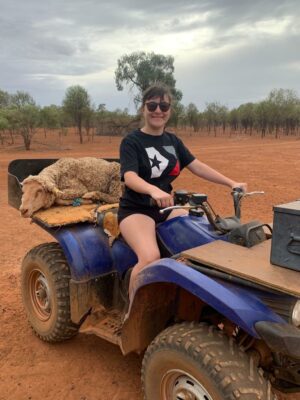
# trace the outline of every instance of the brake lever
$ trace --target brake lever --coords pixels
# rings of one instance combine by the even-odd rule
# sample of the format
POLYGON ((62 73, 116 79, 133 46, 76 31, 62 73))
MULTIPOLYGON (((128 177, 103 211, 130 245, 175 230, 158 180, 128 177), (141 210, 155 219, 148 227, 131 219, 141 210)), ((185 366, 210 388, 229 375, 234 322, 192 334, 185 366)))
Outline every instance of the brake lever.
POLYGON ((196 208, 193 206, 189 206, 191 205, 186 206, 176 205, 174 206, 170 206, 163 209, 160 209, 159 212, 160 214, 164 214, 167 211, 175 209, 187 209, 196 208))
POLYGON ((265 192, 263 191, 254 191, 252 192, 248 192, 244 193, 243 197, 245 197, 258 194, 265 194, 265 192))

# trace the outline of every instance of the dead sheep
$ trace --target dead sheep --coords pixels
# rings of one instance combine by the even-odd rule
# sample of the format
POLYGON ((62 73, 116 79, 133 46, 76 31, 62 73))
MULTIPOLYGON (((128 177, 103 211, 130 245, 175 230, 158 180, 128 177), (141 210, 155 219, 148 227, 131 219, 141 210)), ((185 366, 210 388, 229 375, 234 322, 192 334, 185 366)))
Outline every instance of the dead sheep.
POLYGON ((45 168, 36 176, 29 175, 22 183, 22 189, 23 193, 21 201, 20 211, 22 216, 26 218, 32 216, 34 212, 42 208, 49 208, 54 204, 59 204, 68 205, 73 204, 74 199, 80 199, 80 204, 87 204, 97 200, 106 203, 117 203, 122 193, 122 185, 120 179, 120 164, 116 162, 109 162, 103 159, 99 159, 92 157, 84 157, 79 159, 71 158, 62 158, 53 164, 45 168))

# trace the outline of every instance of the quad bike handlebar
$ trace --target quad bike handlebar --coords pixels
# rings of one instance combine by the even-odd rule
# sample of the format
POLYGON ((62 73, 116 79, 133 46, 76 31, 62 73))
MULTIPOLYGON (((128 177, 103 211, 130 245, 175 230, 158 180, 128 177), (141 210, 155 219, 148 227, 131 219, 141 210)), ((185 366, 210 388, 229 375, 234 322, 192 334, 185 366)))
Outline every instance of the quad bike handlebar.
POLYGON ((243 191, 241 188, 237 187, 238 188, 233 188, 232 192, 231 192, 233 199, 235 216, 240 219, 241 217, 241 203, 242 199, 248 196, 251 196, 260 194, 264 194, 264 191, 260 191, 244 192, 243 191))
POLYGON ((234 210, 234 217, 222 218, 216 214, 212 207, 209 203, 206 194, 202 194, 180 190, 174 192, 174 201, 175 205, 161 209, 160 212, 162 214, 167 211, 175 209, 188 209, 191 215, 203 215, 204 213, 209 221, 215 229, 223 233, 228 231, 240 224, 241 212, 241 202, 244 197, 256 195, 265 193, 263 191, 243 192, 242 188, 233 188, 231 193, 233 198, 234 210))

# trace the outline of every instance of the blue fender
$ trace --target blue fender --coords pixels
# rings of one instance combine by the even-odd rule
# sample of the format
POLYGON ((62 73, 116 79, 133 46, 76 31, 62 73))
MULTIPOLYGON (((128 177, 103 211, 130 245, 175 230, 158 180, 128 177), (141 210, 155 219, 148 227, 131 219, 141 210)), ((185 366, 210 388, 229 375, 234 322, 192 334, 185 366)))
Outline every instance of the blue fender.
POLYGON ((117 272, 121 277, 127 269, 137 263, 137 258, 135 254, 124 241, 119 240, 115 240, 111 248, 109 244, 108 237, 100 227, 87 223, 68 225, 64 227, 54 228, 47 227, 42 223, 37 223, 41 226, 57 240, 62 248, 69 265, 72 279, 76 281, 85 281, 108 273, 117 272))
POLYGON ((113 261, 107 235, 97 226, 90 224, 75 224, 57 228, 46 228, 42 225, 51 235, 55 237, 60 244, 63 250, 69 265, 72 279, 78 281, 84 281, 95 277, 104 274, 111 272, 113 268, 113 261))
POLYGON ((212 278, 188 266, 173 259, 165 258, 151 264, 143 269, 137 276, 135 284, 134 294, 131 301, 128 315, 130 319, 131 306, 134 302, 134 298, 141 287, 155 283, 172 283, 181 287, 194 295, 226 317, 254 337, 260 338, 255 329, 255 323, 259 321, 268 321, 272 322, 285 323, 285 321, 264 304, 250 289, 227 282, 220 279, 212 278))

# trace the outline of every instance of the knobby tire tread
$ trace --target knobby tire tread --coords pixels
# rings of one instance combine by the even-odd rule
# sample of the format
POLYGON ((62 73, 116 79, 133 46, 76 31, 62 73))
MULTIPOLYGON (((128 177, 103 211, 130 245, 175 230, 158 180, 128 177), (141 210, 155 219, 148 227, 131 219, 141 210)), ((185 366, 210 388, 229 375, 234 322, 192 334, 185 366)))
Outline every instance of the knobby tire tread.
POLYGON ((42 340, 48 342, 60 342, 71 338, 77 334, 79 329, 79 325, 75 324, 71 321, 70 308, 70 303, 69 282, 71 278, 69 267, 66 259, 59 243, 52 242, 50 243, 43 243, 30 250, 25 257, 24 261, 28 258, 34 260, 38 258, 42 259, 47 264, 49 272, 52 278, 58 305, 57 319, 53 331, 48 335, 42 335, 35 331, 34 327, 32 327, 35 334, 42 340))
POLYGON ((156 352, 167 350, 174 350, 183 353, 195 362, 199 364, 200 369, 204 369, 213 380, 218 389, 223 395, 225 400, 273 400, 277 399, 276 395, 272 392, 270 382, 263 377, 263 371, 257 368, 253 359, 246 354, 240 349, 232 338, 229 339, 223 332, 210 325, 203 323, 189 323, 185 322, 169 327, 156 337, 148 348, 145 354, 142 366, 142 383, 144 390, 145 400, 153 400, 146 397, 145 388, 148 362, 156 352))

